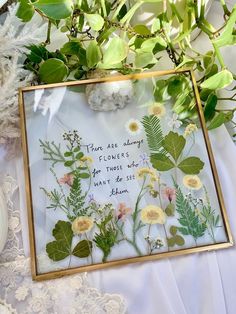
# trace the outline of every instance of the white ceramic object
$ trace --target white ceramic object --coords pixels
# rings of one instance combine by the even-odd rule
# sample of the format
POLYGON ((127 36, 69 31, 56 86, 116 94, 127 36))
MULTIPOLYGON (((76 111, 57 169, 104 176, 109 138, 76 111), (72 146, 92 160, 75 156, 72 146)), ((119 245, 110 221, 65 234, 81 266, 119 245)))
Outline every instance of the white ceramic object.
POLYGON ((7 239, 8 229, 8 218, 7 203, 4 191, 2 186, 0 186, 0 255, 5 245, 7 239))

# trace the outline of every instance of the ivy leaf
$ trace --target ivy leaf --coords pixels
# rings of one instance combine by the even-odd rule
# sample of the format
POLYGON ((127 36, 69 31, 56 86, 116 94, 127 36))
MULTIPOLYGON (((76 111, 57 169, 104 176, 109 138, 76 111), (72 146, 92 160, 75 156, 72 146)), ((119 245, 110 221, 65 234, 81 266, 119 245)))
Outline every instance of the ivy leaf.
POLYGON ((59 261, 64 259, 70 255, 71 251, 71 247, 73 235, 73 232, 71 228, 71 223, 66 221, 63 221, 59 220, 56 224, 54 229, 52 233, 54 237, 57 240, 51 242, 46 245, 46 251, 50 259, 54 261, 59 261))
POLYGON ((206 103, 204 111, 204 116, 206 120, 207 121, 213 118, 215 114, 215 110, 217 103, 218 98, 217 97, 214 93, 211 93, 208 97, 206 103))
POLYGON ((102 16, 96 13, 94 14, 86 14, 85 12, 85 18, 87 19, 88 23, 92 30, 97 31, 101 30, 104 24, 104 20, 102 16))
POLYGON ((86 55, 87 63, 89 68, 92 68, 101 60, 102 56, 100 49, 96 41, 97 40, 94 40, 90 42, 86 50, 86 55))
POLYGON ((167 171, 175 167, 175 164, 166 156, 160 153, 156 153, 158 154, 152 154, 150 159, 153 166, 156 170, 161 171, 167 171))
POLYGON ((223 113, 225 112, 221 112, 217 114, 212 120, 207 128, 209 129, 207 130, 211 130, 217 128, 223 124, 227 122, 233 118, 233 112, 223 113))
POLYGON ((118 37, 114 37, 116 38, 112 38, 105 50, 104 52, 103 59, 103 63, 107 65, 114 65, 120 62, 126 58, 128 53, 128 47, 126 42, 122 39, 118 37))
POLYGON ((81 240, 74 248, 72 254, 73 255, 77 257, 82 258, 88 257, 91 253, 92 247, 92 242, 87 240, 81 240))
POLYGON ((16 16, 24 22, 27 22, 31 20, 33 16, 35 11, 33 6, 29 0, 20 0, 19 3, 20 1, 19 7, 16 13, 16 16))
POLYGON ((46 60, 40 67, 39 72, 39 76, 41 81, 47 83, 53 83, 62 82, 68 74, 68 68, 64 63, 64 62, 60 60, 55 58, 53 58, 46 60))
POLYGON ((234 45, 236 42, 236 36, 233 32, 235 26, 236 20, 236 5, 235 5, 231 13, 229 18, 226 23, 224 30, 221 35, 214 40, 213 39, 213 43, 219 47, 223 47, 229 45, 234 45))
POLYGON ((73 8, 73 1, 71 0, 37 0, 39 1, 33 3, 33 6, 38 9, 42 12, 48 17, 52 19, 58 20, 67 18, 68 17, 72 14, 73 8))
POLYGON ((199 174, 199 173, 202 169, 204 165, 204 161, 203 163, 198 157, 189 157, 185 159, 178 164, 178 168, 186 174, 199 174))
POLYGON ((185 146, 186 142, 185 138, 181 135, 177 135, 179 134, 172 131, 170 131, 165 137, 162 144, 166 151, 173 157, 175 161, 177 161, 179 157, 185 146))
POLYGON ((136 52, 135 59, 135 65, 137 68, 141 68, 145 67, 150 64, 155 64, 157 61, 152 52, 144 52, 139 50, 136 52))
POLYGON ((224 88, 229 85, 233 82, 233 76, 231 72, 225 69, 210 77, 201 84, 201 88, 213 90, 216 90, 224 88))
POLYGON ((68 55, 77 55, 79 54, 81 49, 82 49, 82 47, 79 41, 75 40, 72 40, 72 41, 65 43, 61 49, 60 48, 61 53, 68 55))

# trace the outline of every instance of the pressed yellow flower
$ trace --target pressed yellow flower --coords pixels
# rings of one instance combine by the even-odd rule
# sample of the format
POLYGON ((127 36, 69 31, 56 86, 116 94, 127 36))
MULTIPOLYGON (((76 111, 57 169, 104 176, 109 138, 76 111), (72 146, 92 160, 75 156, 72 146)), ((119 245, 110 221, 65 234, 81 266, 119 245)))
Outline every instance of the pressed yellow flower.
POLYGON ((191 123, 187 125, 184 132, 184 136, 186 137, 190 135, 192 133, 198 130, 197 126, 196 125, 196 124, 191 123))
POLYGON ((126 130, 127 130, 130 135, 136 135, 140 134, 143 128, 143 127, 140 121, 136 119, 130 119, 130 121, 129 119, 125 125, 126 130))
POLYGON ((150 115, 154 115, 158 117, 163 117, 165 115, 166 111, 165 107, 163 107, 165 106, 159 103, 154 103, 153 105, 149 107, 148 111, 150 115))
POLYGON ((79 216, 81 217, 77 217, 72 223, 72 230, 74 233, 75 234, 82 234, 91 230, 94 224, 93 220, 89 217, 85 216, 79 216))
POLYGON ((143 223, 150 224, 164 224, 166 220, 166 216, 164 212, 161 208, 154 205, 149 205, 147 206, 141 210, 141 219, 143 223))
POLYGON ((184 175, 183 182, 184 186, 192 190, 198 190, 202 188, 202 183, 200 179, 197 175, 186 175, 185 177, 184 175))
POLYGON ((144 176, 149 175, 150 177, 150 181, 153 182, 158 181, 159 179, 154 170, 147 167, 143 167, 145 168, 140 168, 137 172, 137 177, 138 179, 142 179, 144 176))
POLYGON ((93 158, 89 156, 82 156, 84 157, 80 158, 80 161, 85 162, 93 163, 93 158))

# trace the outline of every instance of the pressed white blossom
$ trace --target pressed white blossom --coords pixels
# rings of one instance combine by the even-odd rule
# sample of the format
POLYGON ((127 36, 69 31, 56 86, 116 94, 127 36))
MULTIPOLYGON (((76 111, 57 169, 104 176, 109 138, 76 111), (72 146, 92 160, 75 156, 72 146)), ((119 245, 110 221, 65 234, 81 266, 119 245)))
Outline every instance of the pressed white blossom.
POLYGON ((140 121, 136 119, 131 119, 126 122, 125 127, 127 131, 130 135, 136 135, 140 134, 143 128, 143 127, 140 121))
POLYGON ((178 115, 175 113, 173 113, 173 115, 171 119, 169 119, 168 124, 169 127, 173 129, 175 128, 177 129, 182 125, 182 121, 178 120, 178 115))

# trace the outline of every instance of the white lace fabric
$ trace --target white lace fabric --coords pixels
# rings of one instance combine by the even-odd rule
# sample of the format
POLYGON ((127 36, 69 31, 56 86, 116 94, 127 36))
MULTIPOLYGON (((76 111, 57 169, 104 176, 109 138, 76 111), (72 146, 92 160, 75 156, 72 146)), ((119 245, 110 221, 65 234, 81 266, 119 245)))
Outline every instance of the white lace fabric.
POLYGON ((125 306, 123 298, 119 295, 103 293, 89 285, 86 273, 43 282, 33 282, 31 277, 30 268, 30 259, 25 257, 22 245, 20 217, 20 212, 15 207, 12 201, 12 195, 17 188, 16 181, 8 175, 4 178, 5 194, 7 199, 9 218, 9 228, 8 239, 4 249, 0 256, 0 314, 7 314, 11 313, 24 314, 34 313, 43 314, 115 314, 125 313, 125 306))

